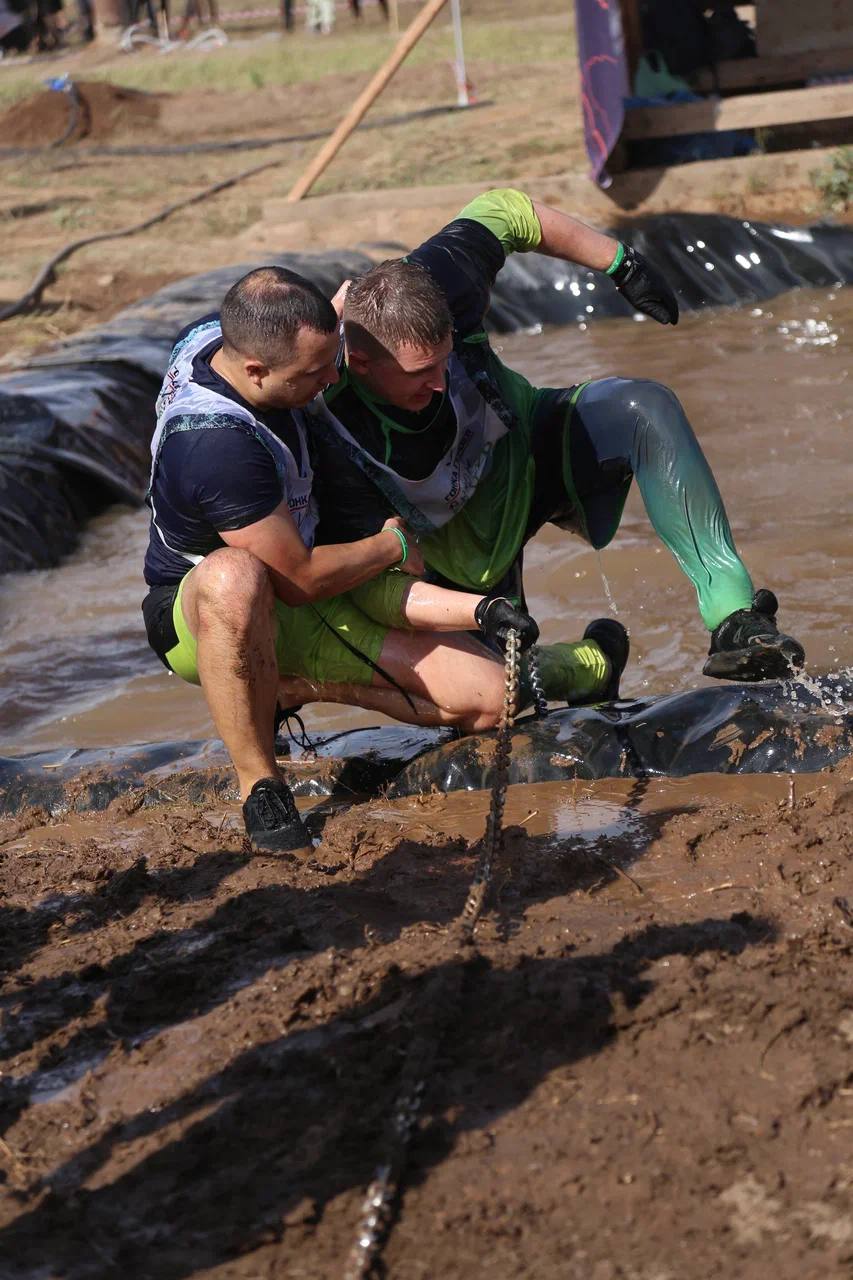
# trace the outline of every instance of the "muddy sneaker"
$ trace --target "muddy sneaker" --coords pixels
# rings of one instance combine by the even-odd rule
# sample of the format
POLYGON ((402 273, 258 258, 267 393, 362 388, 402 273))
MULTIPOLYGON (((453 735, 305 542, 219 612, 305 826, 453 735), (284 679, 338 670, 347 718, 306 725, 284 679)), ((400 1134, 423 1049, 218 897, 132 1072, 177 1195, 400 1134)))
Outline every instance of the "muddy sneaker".
POLYGON ((709 654, 702 671, 706 676, 748 682, 790 677, 804 666, 805 656, 803 646, 793 638, 779 631, 775 619, 779 603, 772 591, 761 589, 754 596, 752 608, 735 611, 722 621, 712 633, 709 654))
POLYGON ((608 683, 602 692, 597 695, 596 701, 613 701, 619 698, 619 688, 621 677, 626 667, 630 649, 629 635, 625 627, 613 618, 601 618, 590 623, 584 632, 583 639, 594 641, 609 660, 611 673, 608 683))
POLYGON ((297 810, 291 791, 283 781, 277 778, 267 777, 255 783, 243 806, 243 815, 247 833, 254 849, 260 852, 270 852, 311 851, 313 847, 310 836, 297 810))

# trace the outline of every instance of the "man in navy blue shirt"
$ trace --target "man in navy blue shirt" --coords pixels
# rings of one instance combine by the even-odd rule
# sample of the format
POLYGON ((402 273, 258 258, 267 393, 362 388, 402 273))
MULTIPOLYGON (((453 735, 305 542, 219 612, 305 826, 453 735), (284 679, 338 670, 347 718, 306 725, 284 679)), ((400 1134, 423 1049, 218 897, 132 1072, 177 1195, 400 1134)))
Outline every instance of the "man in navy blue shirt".
POLYGON ((309 440, 300 408, 337 379, 338 317, 333 307, 311 283, 292 272, 270 266, 251 272, 230 289, 219 314, 199 320, 178 336, 159 397, 148 500, 153 518, 144 574, 150 590, 142 606, 150 644, 169 670, 203 687, 213 718, 238 773, 247 829, 256 849, 286 850, 308 845, 307 834, 275 763, 273 726, 278 698, 293 703, 313 699, 353 702, 417 724, 455 723, 470 729, 491 727, 498 717, 503 693, 502 662, 465 632, 478 625, 489 641, 500 642, 510 625, 519 630, 525 647, 537 639, 535 622, 502 598, 440 589, 412 581, 424 570, 420 551, 400 517, 392 516, 371 536, 338 545, 313 546, 317 517, 309 440))

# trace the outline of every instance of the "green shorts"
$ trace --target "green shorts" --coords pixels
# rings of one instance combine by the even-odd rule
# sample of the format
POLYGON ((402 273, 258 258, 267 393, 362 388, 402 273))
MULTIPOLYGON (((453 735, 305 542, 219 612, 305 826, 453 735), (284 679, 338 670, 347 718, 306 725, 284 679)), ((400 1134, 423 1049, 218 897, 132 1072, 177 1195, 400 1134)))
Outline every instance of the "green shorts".
MULTIPOLYGON (((299 676, 318 683, 370 684, 375 673, 371 664, 378 661, 389 626, 399 622, 399 599, 408 582, 402 575, 384 575, 356 591, 314 604, 292 607, 275 600, 275 645, 278 670, 282 676, 299 676), (356 598, 377 616, 370 616, 355 602, 356 598)), ((186 575, 178 585, 152 588, 142 605, 150 645, 168 668, 187 682, 199 684, 196 641, 185 620, 181 601, 186 575)))

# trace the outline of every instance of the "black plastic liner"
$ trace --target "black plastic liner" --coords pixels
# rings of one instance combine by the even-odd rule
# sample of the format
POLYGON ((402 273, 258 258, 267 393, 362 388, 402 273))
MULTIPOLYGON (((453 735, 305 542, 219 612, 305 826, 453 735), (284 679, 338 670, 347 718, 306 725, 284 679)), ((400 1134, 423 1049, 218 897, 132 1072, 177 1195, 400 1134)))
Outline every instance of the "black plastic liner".
MULTIPOLYGON (((0 378, 0 572, 48 566, 73 549, 82 522, 111 500, 140 502, 147 484, 149 443, 154 427, 153 404, 175 335, 184 324, 217 307, 231 283, 258 263, 246 263, 182 280, 123 311, 106 324, 73 337, 16 373, 0 378)), ((675 214, 644 218, 613 231, 646 253, 663 269, 687 311, 706 305, 753 302, 801 285, 826 286, 853 281, 853 229, 836 227, 786 228, 710 215, 675 214)), ((533 254, 512 256, 497 281, 487 322, 498 331, 631 314, 631 308, 601 275, 533 254)), ((263 259, 299 270, 330 296, 345 278, 367 268, 370 259, 354 253, 333 252, 321 255, 286 255, 263 259)))
MULTIPOLYGON (((810 773, 837 763, 853 751, 853 672, 847 671, 801 682, 715 686, 662 697, 553 711, 543 719, 522 718, 514 732, 509 781, 523 783, 612 777, 643 778, 707 773, 810 773)), ((140 806, 176 802, 203 804, 239 798, 221 742, 185 742, 92 751, 56 751, 0 760, 0 813, 15 813, 30 805, 53 812, 99 810, 127 792, 137 792, 140 806)), ((297 795, 352 799, 385 789, 392 798, 428 791, 485 790, 492 783, 495 734, 461 737, 455 731, 391 726, 316 737, 316 757, 291 743, 291 759, 282 769, 297 795)))
MULTIPOLYGON (((571 779, 677 777, 701 773, 813 773, 837 763, 853 752, 853 673, 849 670, 808 681, 749 685, 724 685, 665 696, 554 712, 543 718, 520 723, 514 730, 509 782, 526 783, 571 779)), ((434 786, 442 791, 479 790, 492 785, 493 737, 471 736, 429 752, 406 766, 388 792, 391 797, 415 794, 434 786)))
MULTIPOLYGON (((59 749, 17 757, 0 757, 0 814, 13 814, 33 805, 54 814, 72 810, 79 812, 102 810, 120 796, 141 791, 140 804, 152 806, 168 802, 200 803, 238 799, 236 780, 223 744, 216 739, 93 749, 59 749)), ((282 761, 282 770, 295 794, 304 797, 371 795, 390 784, 413 759, 459 737, 456 730, 386 726, 312 736, 313 750, 302 749, 284 736, 277 739, 276 750, 282 761)))

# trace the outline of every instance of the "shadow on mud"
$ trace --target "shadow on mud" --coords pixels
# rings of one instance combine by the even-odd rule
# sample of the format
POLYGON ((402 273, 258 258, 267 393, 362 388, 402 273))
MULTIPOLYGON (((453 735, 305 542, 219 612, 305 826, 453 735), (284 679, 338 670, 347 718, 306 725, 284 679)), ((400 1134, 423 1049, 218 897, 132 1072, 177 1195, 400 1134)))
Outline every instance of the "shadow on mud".
MULTIPOLYGON (((203 853, 191 867, 149 870, 144 857, 114 875, 105 863, 97 876, 104 883, 91 894, 50 895, 33 909, 0 908, 2 970, 11 975, 49 941, 57 925, 68 938, 93 933, 93 954, 111 948, 111 957, 35 981, 28 978, 0 1000, 4 1024, 0 1037, 0 1064, 62 1032, 62 1048, 51 1043, 30 1075, 0 1078, 0 1132, 5 1132, 31 1103, 50 1101, 102 1060, 118 1042, 129 1051, 168 1027, 204 1015, 264 974, 331 947, 354 950, 365 943, 392 945, 406 928, 425 924, 442 931, 456 919, 471 877, 472 857, 464 839, 422 841, 390 835, 391 842, 363 875, 353 875, 360 840, 347 819, 341 837, 322 844, 310 868, 330 881, 310 889, 272 882, 226 898, 207 916, 185 929, 152 929, 140 942, 115 952, 139 926, 148 930, 169 906, 211 898, 229 876, 252 861, 251 855, 230 850, 203 853), (349 869, 348 883, 331 879, 349 869), (440 883, 434 873, 439 857, 440 883)), ((652 845, 672 818, 692 810, 687 806, 632 816, 649 783, 637 781, 623 809, 629 820, 614 843, 609 826, 581 837, 547 835, 532 839, 521 826, 506 828, 504 863, 497 868, 495 897, 503 937, 511 935, 529 905, 576 892, 592 894, 607 886, 652 845)), ((286 874, 287 862, 272 865, 286 874)))
MULTIPOLYGON (((401 1061, 424 1016, 419 993, 437 976, 455 996, 425 1100, 426 1125, 415 1141, 407 1176, 411 1183, 441 1161, 467 1132, 485 1133, 496 1118, 518 1106, 553 1070, 597 1054, 619 1034, 622 1018, 647 1000, 658 985, 648 972, 656 961, 668 956, 735 955, 774 939, 770 922, 744 914, 675 925, 644 927, 600 955, 524 958, 503 970, 476 955, 449 958, 443 939, 433 939, 417 977, 389 965, 373 996, 338 1008, 322 1021, 239 1053, 229 1064, 167 1105, 115 1125, 56 1170, 42 1187, 39 1204, 0 1235, 0 1246, 19 1277, 32 1274, 47 1261, 71 1280, 111 1275, 121 1268, 134 1276, 176 1280, 283 1237, 288 1248, 339 1193, 366 1186, 383 1154, 382 1130, 396 1093, 401 1061), (103 1180, 119 1148, 126 1154, 118 1176, 103 1180), (134 1142, 139 1157, 128 1169, 127 1150, 134 1142), (452 1105, 455 1119, 440 1118, 452 1105)), ((197 985, 195 1000, 185 998, 193 982, 158 982, 159 998, 144 998, 145 971, 112 987, 109 1018, 124 1034, 142 1031, 147 1019, 171 1010, 180 1018, 210 1003, 220 978, 204 989, 205 955, 182 962, 197 985)), ((276 917, 280 960, 285 946, 301 945, 295 918, 302 895, 279 889, 269 897, 234 902, 229 909, 259 921, 276 917)))

